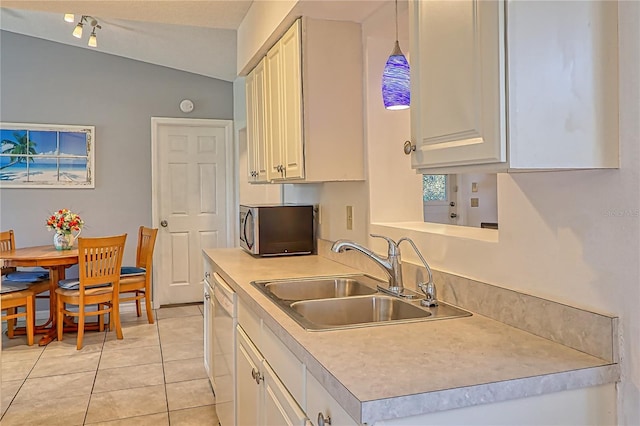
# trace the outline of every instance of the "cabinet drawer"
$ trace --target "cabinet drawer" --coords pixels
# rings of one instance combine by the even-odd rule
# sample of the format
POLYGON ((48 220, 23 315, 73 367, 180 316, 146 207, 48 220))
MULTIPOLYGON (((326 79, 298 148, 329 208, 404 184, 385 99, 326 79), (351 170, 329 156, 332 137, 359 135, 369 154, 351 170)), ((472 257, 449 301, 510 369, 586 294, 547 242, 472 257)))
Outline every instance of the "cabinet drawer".
POLYGON ((263 343, 261 327, 261 320, 246 304, 239 300, 238 307, 238 322, 244 331, 257 347, 261 348, 263 343))
POLYGON ((330 417, 332 425, 349 426, 360 424, 351 417, 311 374, 307 371, 306 376, 307 402, 306 413, 312 422, 317 425, 318 414, 321 413, 325 418, 330 417))
POLYGON ((263 325, 263 339, 260 348, 265 358, 268 362, 279 378, 299 405, 304 408, 304 389, 305 367, 302 363, 267 326, 263 325))
POLYGON ((264 419, 266 425, 295 425, 304 426, 307 422, 307 418, 304 412, 289 392, 289 390, 279 379, 278 375, 273 371, 268 362, 264 362, 263 366, 263 370, 265 385, 265 406, 264 419))

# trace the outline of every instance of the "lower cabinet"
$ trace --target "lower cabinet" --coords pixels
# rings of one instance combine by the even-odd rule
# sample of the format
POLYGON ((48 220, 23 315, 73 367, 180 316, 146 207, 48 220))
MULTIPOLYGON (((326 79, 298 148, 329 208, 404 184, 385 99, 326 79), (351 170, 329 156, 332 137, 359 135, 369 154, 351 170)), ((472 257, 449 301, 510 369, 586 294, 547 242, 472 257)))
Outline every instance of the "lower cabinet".
POLYGON ((214 312, 213 309, 213 289, 207 276, 205 276, 204 283, 204 363, 205 369, 212 386, 215 387, 213 371, 213 325, 214 312))
POLYGON ((287 390, 263 356, 240 326, 236 328, 237 338, 236 364, 237 368, 237 422, 239 426, 268 425, 297 425, 304 426, 309 424, 305 414, 287 390))
POLYGON ((306 384, 307 412, 309 417, 316 426, 324 425, 343 426, 354 426, 359 425, 346 412, 331 396, 319 382, 308 372, 306 374, 306 384))

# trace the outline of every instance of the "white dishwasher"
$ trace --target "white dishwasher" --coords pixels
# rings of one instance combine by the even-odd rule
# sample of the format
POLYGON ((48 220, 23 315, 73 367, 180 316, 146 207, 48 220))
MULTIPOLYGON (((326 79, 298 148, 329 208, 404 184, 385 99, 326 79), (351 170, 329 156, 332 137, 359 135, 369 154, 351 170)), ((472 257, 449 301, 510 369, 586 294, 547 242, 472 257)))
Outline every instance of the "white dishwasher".
POLYGON ((213 352, 212 368, 213 372, 213 381, 216 403, 216 410, 221 426, 234 426, 236 421, 235 404, 235 331, 237 323, 237 295, 219 274, 213 273, 213 300, 212 348, 209 349, 213 352))

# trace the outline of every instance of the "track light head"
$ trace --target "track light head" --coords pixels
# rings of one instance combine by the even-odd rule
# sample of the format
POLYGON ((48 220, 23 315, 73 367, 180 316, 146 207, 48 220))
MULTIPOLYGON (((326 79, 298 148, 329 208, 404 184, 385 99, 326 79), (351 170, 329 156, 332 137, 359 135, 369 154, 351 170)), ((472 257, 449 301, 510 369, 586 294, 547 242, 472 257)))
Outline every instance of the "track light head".
MULTIPOLYGON (((97 19, 91 16, 86 15, 82 15, 82 16, 73 31, 72 35, 77 38, 82 38, 83 32, 83 24, 88 23, 92 28, 92 30, 88 40, 88 47, 97 47, 97 40, 96 29, 101 29, 101 25, 99 25, 97 19)), ((73 22, 73 14, 65 14, 64 21, 68 21, 69 17, 72 20, 68 22, 73 22)))
POLYGON ((83 25, 82 21, 78 22, 78 23, 73 31, 72 35, 77 38, 81 38, 83 33, 83 25))

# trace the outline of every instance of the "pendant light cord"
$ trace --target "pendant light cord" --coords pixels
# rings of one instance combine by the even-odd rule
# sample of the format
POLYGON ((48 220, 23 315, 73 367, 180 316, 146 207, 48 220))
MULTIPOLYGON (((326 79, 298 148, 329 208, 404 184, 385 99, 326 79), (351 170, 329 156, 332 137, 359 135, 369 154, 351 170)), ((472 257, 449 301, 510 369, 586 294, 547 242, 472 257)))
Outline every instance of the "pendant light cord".
POLYGON ((398 40, 398 0, 395 0, 395 27, 396 33, 395 31, 396 39, 396 43, 398 40))

